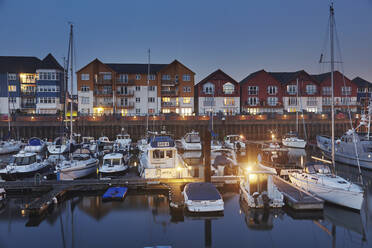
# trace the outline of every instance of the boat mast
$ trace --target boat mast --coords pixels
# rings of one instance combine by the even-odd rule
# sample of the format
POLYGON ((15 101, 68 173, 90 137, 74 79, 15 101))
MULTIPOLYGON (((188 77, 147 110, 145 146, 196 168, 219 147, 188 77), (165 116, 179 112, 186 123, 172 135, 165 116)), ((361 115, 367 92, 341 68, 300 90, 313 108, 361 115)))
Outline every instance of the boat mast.
POLYGON ((9 85, 9 76, 7 72, 7 87, 8 103, 8 135, 10 135, 11 128, 10 121, 10 100, 9 85))
POLYGON ((330 45, 331 65, 331 90, 332 88, 331 95, 331 112, 332 130, 331 138, 332 144, 332 155, 331 153, 332 159, 332 164, 334 169, 335 167, 335 132, 334 107, 334 43, 334 12, 333 3, 331 3, 330 8, 330 45))
MULTIPOLYGON (((296 89, 297 95, 296 102, 297 106, 299 106, 299 102, 298 104, 299 99, 298 98, 299 94, 299 90, 298 77, 296 80, 296 89)), ((298 107, 296 110, 296 131, 297 135, 299 135, 298 132, 299 131, 298 128, 298 107)))
POLYGON ((73 110, 73 25, 71 22, 70 27, 70 31, 69 48, 69 52, 68 56, 70 64, 70 72, 71 74, 70 79, 71 77, 70 84, 70 145, 72 144, 73 134, 73 118, 72 120, 73 110))
POLYGON ((150 84, 149 82, 150 78, 149 80, 150 74, 150 49, 148 49, 148 60, 147 77, 147 109, 146 126, 146 135, 149 129, 148 127, 149 121, 149 111, 148 107, 149 95, 149 84, 150 84))

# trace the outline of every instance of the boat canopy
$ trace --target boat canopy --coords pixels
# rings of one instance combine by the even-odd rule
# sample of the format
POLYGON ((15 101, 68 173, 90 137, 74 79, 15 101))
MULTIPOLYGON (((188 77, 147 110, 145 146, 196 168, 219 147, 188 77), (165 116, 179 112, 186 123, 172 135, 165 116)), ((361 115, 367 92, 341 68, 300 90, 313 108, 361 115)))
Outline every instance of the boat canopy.
POLYGON ((331 173, 331 169, 330 169, 329 165, 322 163, 317 162, 319 163, 310 162, 305 165, 305 172, 311 174, 319 173, 322 174, 329 174, 331 173))
POLYGON ((194 132, 186 134, 184 138, 187 143, 200 143, 201 140, 198 132, 194 132))
POLYGON ((211 183, 197 182, 199 183, 191 183, 186 186, 186 193, 189 200, 203 201, 204 200, 213 200, 213 201, 222 199, 220 194, 214 185, 211 183))
POLYGON ((169 136, 155 136, 151 141, 151 147, 155 148, 170 147, 175 147, 175 143, 173 139, 169 136))
POLYGON ((44 142, 40 139, 36 137, 32 137, 34 138, 30 138, 28 142, 28 145, 31 146, 39 146, 43 145, 44 142))

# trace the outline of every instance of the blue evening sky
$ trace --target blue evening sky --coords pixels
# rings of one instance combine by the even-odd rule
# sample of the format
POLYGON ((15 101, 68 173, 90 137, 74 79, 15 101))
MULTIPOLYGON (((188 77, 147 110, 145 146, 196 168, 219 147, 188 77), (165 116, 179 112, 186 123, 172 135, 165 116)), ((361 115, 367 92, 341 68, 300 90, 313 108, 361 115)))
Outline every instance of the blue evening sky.
MULTIPOLYGON (((329 11, 329 1, 325 0, 230 0, 190 0, 186 1, 168 0, 89 0, 0 0, 0 55, 37 56, 41 58, 50 52, 62 63, 62 59, 67 53, 69 21, 75 23, 75 44, 77 70, 95 58, 104 62, 147 63, 147 48, 151 49, 151 58, 153 63, 168 63, 177 59, 196 72, 196 83, 219 67, 238 81, 250 73, 260 69, 271 71, 293 71, 303 69, 311 73, 323 73, 325 69, 317 63, 325 42, 329 11)), ((335 0, 336 20, 345 73, 350 78, 360 76, 372 82, 372 0, 335 0)))

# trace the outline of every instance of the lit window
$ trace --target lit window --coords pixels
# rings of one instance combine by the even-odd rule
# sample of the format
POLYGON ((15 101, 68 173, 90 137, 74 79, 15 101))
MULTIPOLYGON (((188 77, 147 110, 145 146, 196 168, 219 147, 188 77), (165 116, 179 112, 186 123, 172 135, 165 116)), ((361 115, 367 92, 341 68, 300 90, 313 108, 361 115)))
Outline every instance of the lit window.
POLYGON ((89 74, 81 74, 81 80, 87 81, 88 79, 89 81, 89 74))
POLYGON ((163 97, 162 100, 164 102, 170 102, 170 97, 163 97))
POLYGON ((191 98, 189 97, 184 97, 183 99, 183 103, 186 104, 190 104, 191 102, 191 98))
POLYGON ((16 86, 14 85, 9 85, 8 87, 8 91, 11 92, 16 92, 16 86))
POLYGON ((234 102, 234 98, 224 98, 224 104, 225 106, 229 106, 234 105, 235 101, 234 102))

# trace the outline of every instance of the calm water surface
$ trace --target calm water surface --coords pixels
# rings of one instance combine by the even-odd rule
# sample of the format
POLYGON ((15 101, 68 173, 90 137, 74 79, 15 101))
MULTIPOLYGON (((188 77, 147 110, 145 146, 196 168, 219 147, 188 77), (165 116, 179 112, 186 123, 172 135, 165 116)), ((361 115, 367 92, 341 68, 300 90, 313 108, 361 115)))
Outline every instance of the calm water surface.
MULTIPOLYGON (((372 247, 372 172, 364 172, 365 183, 367 188, 366 203, 360 214, 333 206, 327 206, 323 212, 308 214, 296 214, 286 209, 272 211, 248 210, 239 200, 239 194, 233 190, 225 190, 223 194, 225 205, 224 216, 189 216, 182 213, 171 213, 167 197, 161 194, 147 194, 133 191, 129 193, 123 202, 102 202, 100 197, 101 193, 89 196, 75 195, 59 205, 48 213, 44 218, 38 219, 22 216, 21 205, 30 200, 24 197, 16 197, 8 198, 7 203, 1 210, 0 217, 0 247, 132 247, 140 247, 160 245, 170 245, 174 247, 320 247, 372 247)), ((355 168, 339 165, 338 170, 339 174, 349 175, 357 173, 355 168)), ((294 160, 301 161, 298 157, 293 157, 294 160)))

